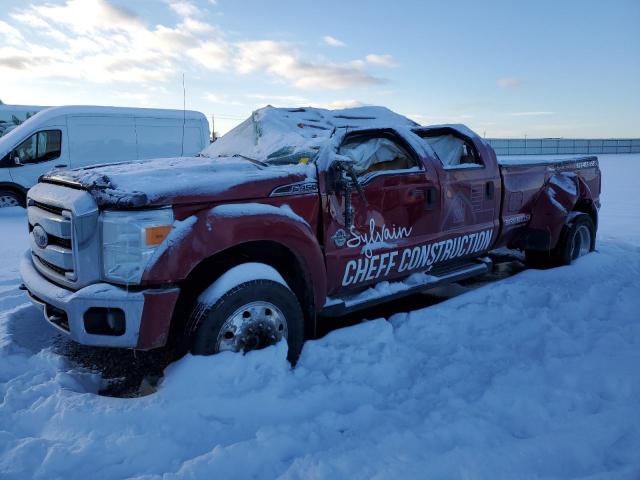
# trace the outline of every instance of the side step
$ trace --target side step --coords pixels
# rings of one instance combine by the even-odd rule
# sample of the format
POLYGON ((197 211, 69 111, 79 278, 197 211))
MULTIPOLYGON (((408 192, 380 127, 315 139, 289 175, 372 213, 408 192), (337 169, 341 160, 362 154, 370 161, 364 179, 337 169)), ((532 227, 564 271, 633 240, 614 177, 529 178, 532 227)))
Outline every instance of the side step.
POLYGON ((433 272, 427 272, 415 273, 402 280, 388 282, 384 281, 358 293, 336 297, 328 297, 323 309, 319 315, 326 317, 335 317, 344 315, 351 312, 367 308, 413 294, 420 293, 426 290, 490 272, 492 267, 492 261, 485 256, 451 269, 441 270, 437 273, 433 272))

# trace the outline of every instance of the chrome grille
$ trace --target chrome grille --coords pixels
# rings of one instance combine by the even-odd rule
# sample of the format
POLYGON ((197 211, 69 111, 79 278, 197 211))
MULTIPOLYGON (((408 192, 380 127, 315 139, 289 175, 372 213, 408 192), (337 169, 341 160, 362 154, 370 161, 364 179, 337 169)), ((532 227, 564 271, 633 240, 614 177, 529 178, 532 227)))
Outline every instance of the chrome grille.
POLYGON ((73 254, 72 225, 72 217, 71 212, 62 209, 48 208, 49 206, 40 202, 32 202, 27 208, 30 237, 30 245, 32 254, 45 269, 49 270, 56 275, 56 280, 65 279, 72 282, 76 280, 73 254), (36 242, 33 231, 35 226, 40 226, 47 234, 48 240, 46 246, 39 246, 36 242))
POLYGON ((27 205, 30 245, 34 265, 41 274, 60 285, 73 289, 77 289, 100 280, 99 252, 97 228, 98 210, 94 200, 88 192, 58 185, 39 183, 29 191, 27 205), (33 231, 37 225, 46 232, 46 240, 42 242, 42 230, 38 229, 39 246, 33 231))

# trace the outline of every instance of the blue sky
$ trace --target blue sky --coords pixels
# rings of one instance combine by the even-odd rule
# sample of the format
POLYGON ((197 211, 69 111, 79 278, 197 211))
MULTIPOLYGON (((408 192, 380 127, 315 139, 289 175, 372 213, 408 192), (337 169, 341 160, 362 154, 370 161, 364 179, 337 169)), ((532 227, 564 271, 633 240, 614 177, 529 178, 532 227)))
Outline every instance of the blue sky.
POLYGON ((45 1, 3 0, 0 21, 0 98, 6 103, 57 105, 64 104, 92 104, 172 108, 182 108, 182 73, 185 77, 187 107, 216 115, 216 130, 225 132, 261 105, 338 107, 380 103, 424 123, 463 122, 486 137, 640 136, 640 0, 503 2, 357 1, 310 1, 168 0, 164 1, 76 0, 45 1))

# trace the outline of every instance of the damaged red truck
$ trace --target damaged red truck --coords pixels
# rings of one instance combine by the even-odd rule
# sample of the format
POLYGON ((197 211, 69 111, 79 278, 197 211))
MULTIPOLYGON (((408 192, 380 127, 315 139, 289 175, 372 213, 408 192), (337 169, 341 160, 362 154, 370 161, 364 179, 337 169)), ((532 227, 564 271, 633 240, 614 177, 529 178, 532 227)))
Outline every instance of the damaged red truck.
POLYGON ((530 263, 565 264, 595 249, 601 176, 596 156, 550 161, 515 161, 499 163, 491 146, 463 125, 422 126, 379 106, 337 111, 265 107, 194 158, 166 159, 96 166, 83 169, 51 172, 28 192, 28 215, 31 247, 21 262, 22 280, 32 300, 43 307, 47 320, 82 344, 147 350, 178 344, 197 354, 253 350, 286 338, 291 362, 298 358, 305 337, 327 316, 337 316, 406 295, 488 272, 493 267, 487 252, 502 247, 524 251, 530 263))

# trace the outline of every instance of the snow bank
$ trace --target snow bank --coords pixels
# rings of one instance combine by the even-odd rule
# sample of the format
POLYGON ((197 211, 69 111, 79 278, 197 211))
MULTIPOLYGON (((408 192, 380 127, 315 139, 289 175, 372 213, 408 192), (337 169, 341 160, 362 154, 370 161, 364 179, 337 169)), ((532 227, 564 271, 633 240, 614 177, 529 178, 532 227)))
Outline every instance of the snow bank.
POLYGON ((284 343, 246 356, 228 353, 213 357, 187 357, 167 369, 165 380, 157 394, 137 399, 102 398, 93 394, 91 376, 72 368, 51 350, 52 332, 17 289, 17 254, 26 244, 25 223, 18 211, 0 212, 0 225, 7 238, 0 255, 0 395, 0 477, 5 478, 284 478, 638 478, 640 474, 640 296, 640 198, 630 193, 640 172, 640 155, 601 157, 604 193, 599 250, 572 265, 545 271, 531 269, 426 309, 395 315, 389 321, 375 320, 336 331, 319 340, 306 343, 297 369, 289 369, 284 343))

